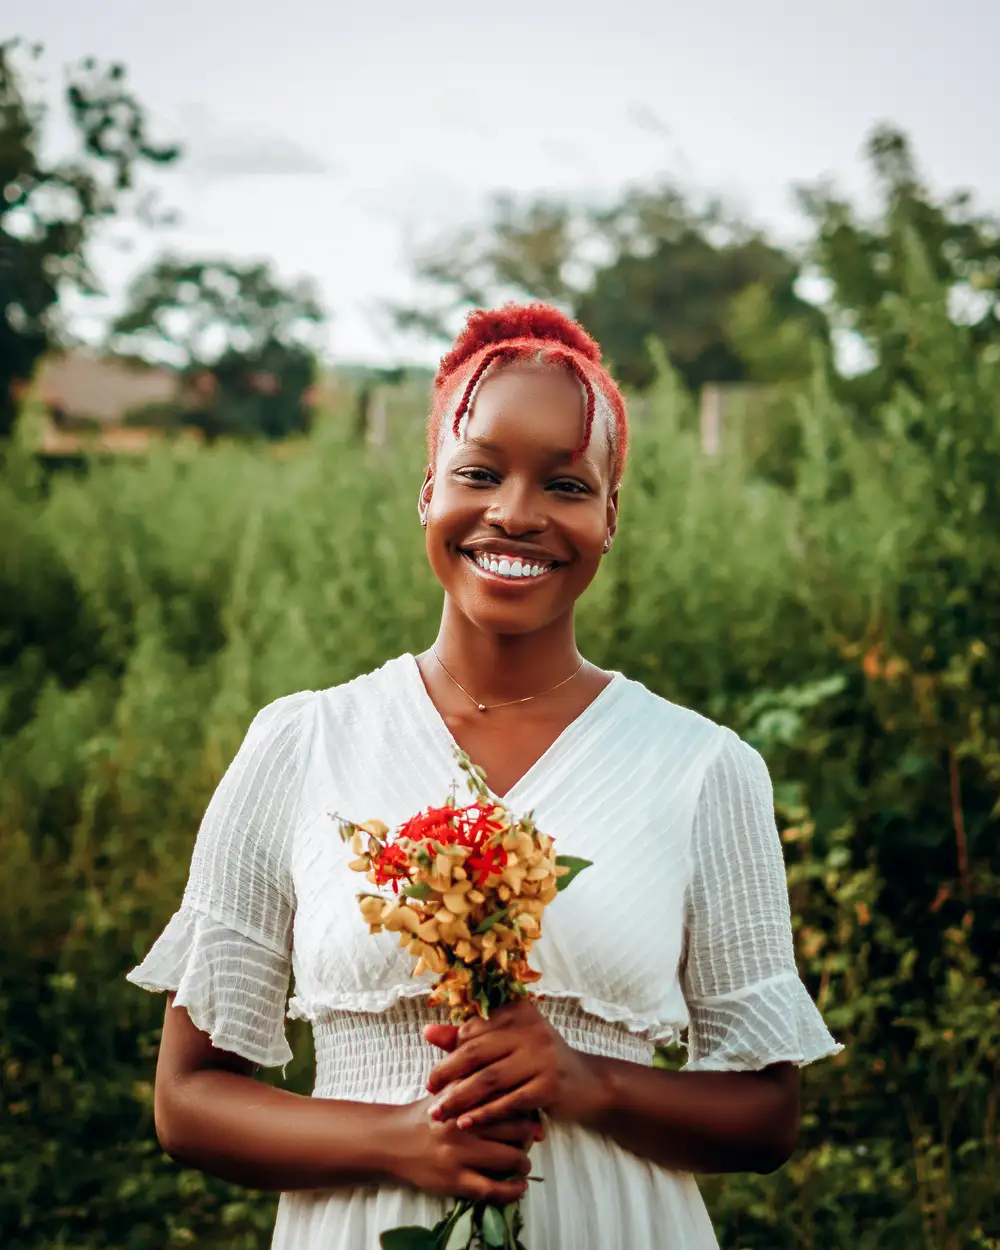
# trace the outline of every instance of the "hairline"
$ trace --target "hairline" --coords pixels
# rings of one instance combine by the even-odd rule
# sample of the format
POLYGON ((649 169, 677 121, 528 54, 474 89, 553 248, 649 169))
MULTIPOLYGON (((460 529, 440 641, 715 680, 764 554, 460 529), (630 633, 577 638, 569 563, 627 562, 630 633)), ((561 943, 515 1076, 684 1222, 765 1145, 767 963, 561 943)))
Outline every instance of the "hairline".
MULTIPOLYGON (((457 435, 457 443, 465 441, 476 400, 484 383, 504 372, 525 364, 540 370, 554 371, 559 368, 557 363, 546 358, 544 349, 540 347, 530 354, 505 362, 498 362, 495 368, 487 368, 478 381, 471 395, 457 435)), ((592 426, 590 443, 593 443, 593 430, 601 421, 612 460, 612 470, 616 465, 618 448, 617 427, 613 409, 602 388, 588 374, 588 381, 594 393, 594 421, 592 426)), ((438 429, 436 452, 438 457, 447 437, 454 434, 454 415, 461 401, 463 390, 460 381, 456 379, 454 392, 442 414, 438 429)), ((573 371, 563 369, 562 373, 567 374, 575 382, 586 400, 586 389, 581 380, 573 371)), ((621 465, 612 476, 612 488, 618 485, 621 475, 621 465)))

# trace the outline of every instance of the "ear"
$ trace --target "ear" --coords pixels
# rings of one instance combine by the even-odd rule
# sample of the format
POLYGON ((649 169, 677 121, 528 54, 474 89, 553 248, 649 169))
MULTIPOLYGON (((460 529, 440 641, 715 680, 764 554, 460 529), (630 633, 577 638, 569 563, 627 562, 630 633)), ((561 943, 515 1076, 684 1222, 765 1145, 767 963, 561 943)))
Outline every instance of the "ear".
POLYGON ((425 476, 418 497, 418 513, 422 525, 426 525, 426 516, 431 500, 433 492, 433 469, 428 465, 425 471, 425 476))
POLYGON ((619 503, 619 487, 615 486, 609 493, 607 503, 606 517, 608 529, 609 537, 614 538, 617 526, 619 503))

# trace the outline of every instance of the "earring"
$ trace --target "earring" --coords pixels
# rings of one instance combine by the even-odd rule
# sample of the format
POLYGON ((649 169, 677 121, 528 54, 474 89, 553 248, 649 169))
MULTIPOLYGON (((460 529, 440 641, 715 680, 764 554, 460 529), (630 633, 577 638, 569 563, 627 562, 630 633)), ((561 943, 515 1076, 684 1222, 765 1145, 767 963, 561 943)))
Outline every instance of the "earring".
POLYGON ((425 513, 420 513, 420 522, 422 527, 425 528, 427 527, 428 521, 427 517, 425 513))
POLYGON ((603 551, 606 555, 610 551, 613 544, 613 536, 609 535, 605 541, 603 547, 603 551))

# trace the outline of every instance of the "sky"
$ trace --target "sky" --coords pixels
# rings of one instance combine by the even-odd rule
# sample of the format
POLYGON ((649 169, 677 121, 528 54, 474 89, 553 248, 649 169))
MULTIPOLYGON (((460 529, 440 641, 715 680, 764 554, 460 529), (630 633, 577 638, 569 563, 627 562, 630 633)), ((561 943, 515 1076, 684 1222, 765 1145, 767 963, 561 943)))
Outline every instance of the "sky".
MULTIPOLYGON (((94 255, 108 298, 70 306, 79 332, 93 337, 135 273, 159 251, 269 260, 284 279, 311 275, 330 314, 326 351, 340 361, 434 361, 441 348, 398 337, 382 311, 384 302, 413 296, 412 258, 420 245, 485 216, 492 194, 546 192, 608 200, 627 185, 670 176, 699 194, 721 192, 749 218, 791 241, 803 233, 791 187, 829 177, 859 200, 868 188, 861 151, 873 124, 888 120, 908 131, 928 181, 940 191, 969 187, 983 206, 1000 210, 1000 94, 994 61, 1000 42, 1000 5, 984 0, 706 0, 682 5, 666 0, 544 0, 495 6, 403 0, 347 5, 327 0, 89 0, 3 0, 3 38, 16 33, 46 45, 38 89, 55 99, 65 65, 86 55, 125 62, 133 88, 150 109, 155 137, 182 142, 186 157, 160 180, 165 201, 179 213, 179 225, 155 235, 119 234, 103 240, 94 255)), ((48 137, 53 153, 69 138, 57 124, 48 137)))

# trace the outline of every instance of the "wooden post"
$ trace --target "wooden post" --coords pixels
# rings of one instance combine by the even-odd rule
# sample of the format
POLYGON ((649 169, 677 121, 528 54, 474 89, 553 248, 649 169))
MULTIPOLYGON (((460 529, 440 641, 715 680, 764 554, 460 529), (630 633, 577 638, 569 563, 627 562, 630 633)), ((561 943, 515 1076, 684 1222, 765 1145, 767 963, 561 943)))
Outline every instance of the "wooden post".
POLYGON ((700 433, 702 450, 706 455, 715 456, 719 455, 722 447, 724 406, 723 405, 723 389, 715 384, 707 384, 702 386, 700 394, 700 433))

